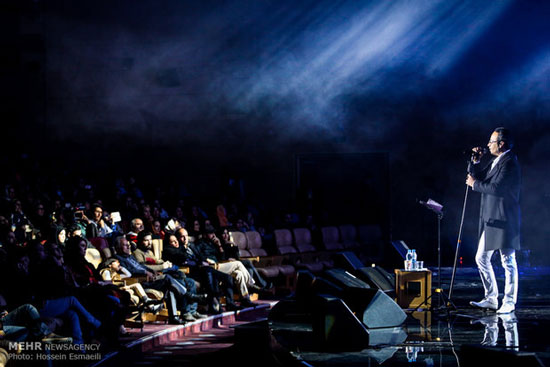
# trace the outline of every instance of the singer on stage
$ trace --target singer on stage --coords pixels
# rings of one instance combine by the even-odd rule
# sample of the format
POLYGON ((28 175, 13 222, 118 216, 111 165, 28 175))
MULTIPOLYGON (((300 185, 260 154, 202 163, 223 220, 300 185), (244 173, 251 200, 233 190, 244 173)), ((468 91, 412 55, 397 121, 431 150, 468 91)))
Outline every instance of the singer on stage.
POLYGON ((485 309, 497 310, 499 314, 514 312, 518 290, 518 273, 515 253, 520 247, 520 208, 519 204, 521 179, 520 174, 520 168, 516 156, 511 150, 513 143, 512 137, 508 129, 500 127, 494 130, 487 145, 492 156, 492 161, 485 166, 480 162, 484 152, 483 148, 477 147, 473 149, 471 169, 467 177, 466 184, 471 187, 473 191, 481 193, 478 249, 476 255, 476 262, 478 266, 485 293, 484 298, 478 302, 469 302, 472 306, 485 309), (505 285, 504 296, 500 308, 498 308, 498 291, 496 279, 491 263, 491 258, 495 250, 499 250, 502 265, 505 271, 505 285))

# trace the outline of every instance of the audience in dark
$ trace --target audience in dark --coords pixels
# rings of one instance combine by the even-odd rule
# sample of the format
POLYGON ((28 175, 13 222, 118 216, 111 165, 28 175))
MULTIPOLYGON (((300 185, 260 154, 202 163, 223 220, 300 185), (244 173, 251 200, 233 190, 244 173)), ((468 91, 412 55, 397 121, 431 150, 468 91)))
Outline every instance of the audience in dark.
MULTIPOLYGON (((210 208, 184 190, 162 186, 150 188, 138 182, 135 177, 113 179, 112 185, 87 179, 62 175, 45 176, 17 170, 15 164, 13 172, 4 177, 4 192, 0 200, 0 293, 7 298, 6 311, 25 315, 16 327, 30 338, 60 337, 52 332, 62 332, 74 343, 80 344, 96 339, 108 345, 116 345, 132 305, 136 306, 117 272, 123 267, 133 277, 139 277, 139 305, 150 304, 152 300, 144 292, 148 289, 159 291, 168 309, 169 322, 179 324, 205 317, 199 311, 201 303, 206 302, 205 312, 213 314, 222 312, 221 297, 225 298, 225 310, 230 311, 257 305, 250 300, 249 292, 271 287, 270 283, 263 279, 249 260, 239 258, 238 249, 229 239, 229 230, 253 231, 257 230, 264 234, 266 226, 260 223, 261 213, 246 203, 243 195, 226 198, 208 198, 208 203, 218 203, 210 208), (110 251, 100 251, 104 262, 98 270, 86 257, 101 237, 110 251), (61 319, 58 330, 52 330, 35 321, 40 317, 61 319), (162 258, 157 257, 151 247, 153 239, 162 241, 162 258), (240 295, 240 306, 234 302, 234 290, 240 295), (180 267, 188 268, 186 277, 180 267), (218 238, 214 225, 220 230, 218 238)), ((149 306, 148 311, 159 311, 149 306)))

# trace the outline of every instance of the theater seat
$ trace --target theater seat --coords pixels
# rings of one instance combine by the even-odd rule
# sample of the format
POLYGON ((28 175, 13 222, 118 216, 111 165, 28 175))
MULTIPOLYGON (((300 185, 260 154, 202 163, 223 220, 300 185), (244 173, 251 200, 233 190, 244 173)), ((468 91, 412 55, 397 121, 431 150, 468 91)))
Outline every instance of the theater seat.
POLYGON ((86 250, 85 259, 92 264, 93 264, 96 270, 103 260, 100 251, 95 248, 87 248, 86 250))
POLYGON ((153 252, 157 258, 158 259, 162 259, 163 243, 164 242, 160 239, 154 239, 153 238, 152 243, 153 252))
POLYGON ((89 238, 88 240, 95 248, 101 252, 104 248, 108 248, 109 246, 109 244, 106 238, 100 237, 92 237, 94 238, 89 238))
POLYGON ((294 239, 294 243, 296 248, 300 253, 309 252, 313 252, 317 250, 315 246, 312 243, 312 238, 310 230, 307 228, 293 228, 294 239))
POLYGON ((357 230, 355 226, 351 224, 339 225, 341 243, 345 249, 351 249, 359 247, 359 243, 357 240, 357 230))
POLYGON ((89 238, 88 240, 94 247, 94 248, 98 250, 103 260, 105 260, 111 257, 112 256, 112 252, 107 239, 102 237, 95 237, 93 238, 89 238))
POLYGON ((323 261, 322 263, 316 253, 308 253, 306 254, 302 254, 296 259, 294 264, 297 270, 306 269, 313 273, 318 273, 322 271, 325 267, 323 261))
POLYGON ((270 257, 267 252, 262 245, 262 239, 258 231, 247 231, 245 235, 247 242, 249 251, 252 256, 261 258, 258 264, 256 267, 258 271, 263 277, 270 278, 276 278, 281 272, 281 258, 277 257, 270 257))
POLYGON ((230 237, 231 235, 232 240, 237 246, 239 250, 239 256, 242 257, 251 257, 253 256, 248 249, 248 242, 244 232, 236 231, 232 231, 234 232, 230 232, 230 237))
POLYGON ((293 245, 293 240, 291 231, 288 229, 275 229, 274 232, 275 240, 275 244, 278 254, 282 255, 293 254, 298 253, 297 249, 293 245))
POLYGON ((268 254, 266 250, 262 247, 262 240, 260 235, 259 232, 255 231, 249 231, 245 233, 245 235, 248 246, 248 250, 252 257, 253 256, 260 256, 258 257, 268 256, 268 254))
POLYGON ((276 266, 268 266, 266 267, 258 267, 256 268, 257 270, 263 278, 272 279, 277 277, 281 272, 280 273, 280 268, 276 266))
POLYGON ((340 241, 338 228, 334 226, 321 227, 322 243, 325 249, 329 251, 339 250, 343 249, 343 245, 340 241))

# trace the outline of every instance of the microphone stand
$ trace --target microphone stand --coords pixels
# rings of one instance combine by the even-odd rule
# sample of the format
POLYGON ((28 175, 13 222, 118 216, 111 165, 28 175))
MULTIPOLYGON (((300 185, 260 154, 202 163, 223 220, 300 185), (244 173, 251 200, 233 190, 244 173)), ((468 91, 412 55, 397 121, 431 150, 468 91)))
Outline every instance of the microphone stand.
MULTIPOLYGON (((437 208, 432 205, 428 202, 419 201, 419 203, 427 208, 433 212, 437 215, 437 238, 438 260, 438 273, 437 288, 434 289, 434 293, 438 296, 438 307, 434 309, 434 308, 430 306, 430 310, 440 310, 444 309, 447 310, 451 307, 456 310, 456 306, 452 302, 443 292, 443 290, 441 287, 441 221, 443 217, 443 212, 441 208, 437 208), (442 307, 441 303, 442 298, 445 303, 442 307)), ((429 299, 435 294, 432 294, 421 304, 414 310, 418 310, 422 304, 427 304, 429 299)))
MULTIPOLYGON (((462 242, 462 236, 464 220, 465 213, 468 195, 470 187, 466 184, 465 198, 464 196, 463 206, 458 236, 455 255, 451 280, 449 291, 448 299, 450 304, 452 304, 452 294, 456 272, 457 263, 459 251, 460 246, 462 242)), ((471 171, 472 158, 468 162, 467 171, 470 175, 471 171)), ((453 303, 453 305, 456 310, 456 305, 455 307, 453 303)))

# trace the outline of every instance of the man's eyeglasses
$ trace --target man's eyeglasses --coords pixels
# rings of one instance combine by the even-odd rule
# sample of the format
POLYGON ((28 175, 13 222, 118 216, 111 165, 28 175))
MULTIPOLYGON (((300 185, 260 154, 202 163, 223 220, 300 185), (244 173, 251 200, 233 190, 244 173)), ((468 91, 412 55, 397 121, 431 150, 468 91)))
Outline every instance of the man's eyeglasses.
POLYGON ((498 143, 498 140, 492 140, 487 143, 489 144, 498 143))

